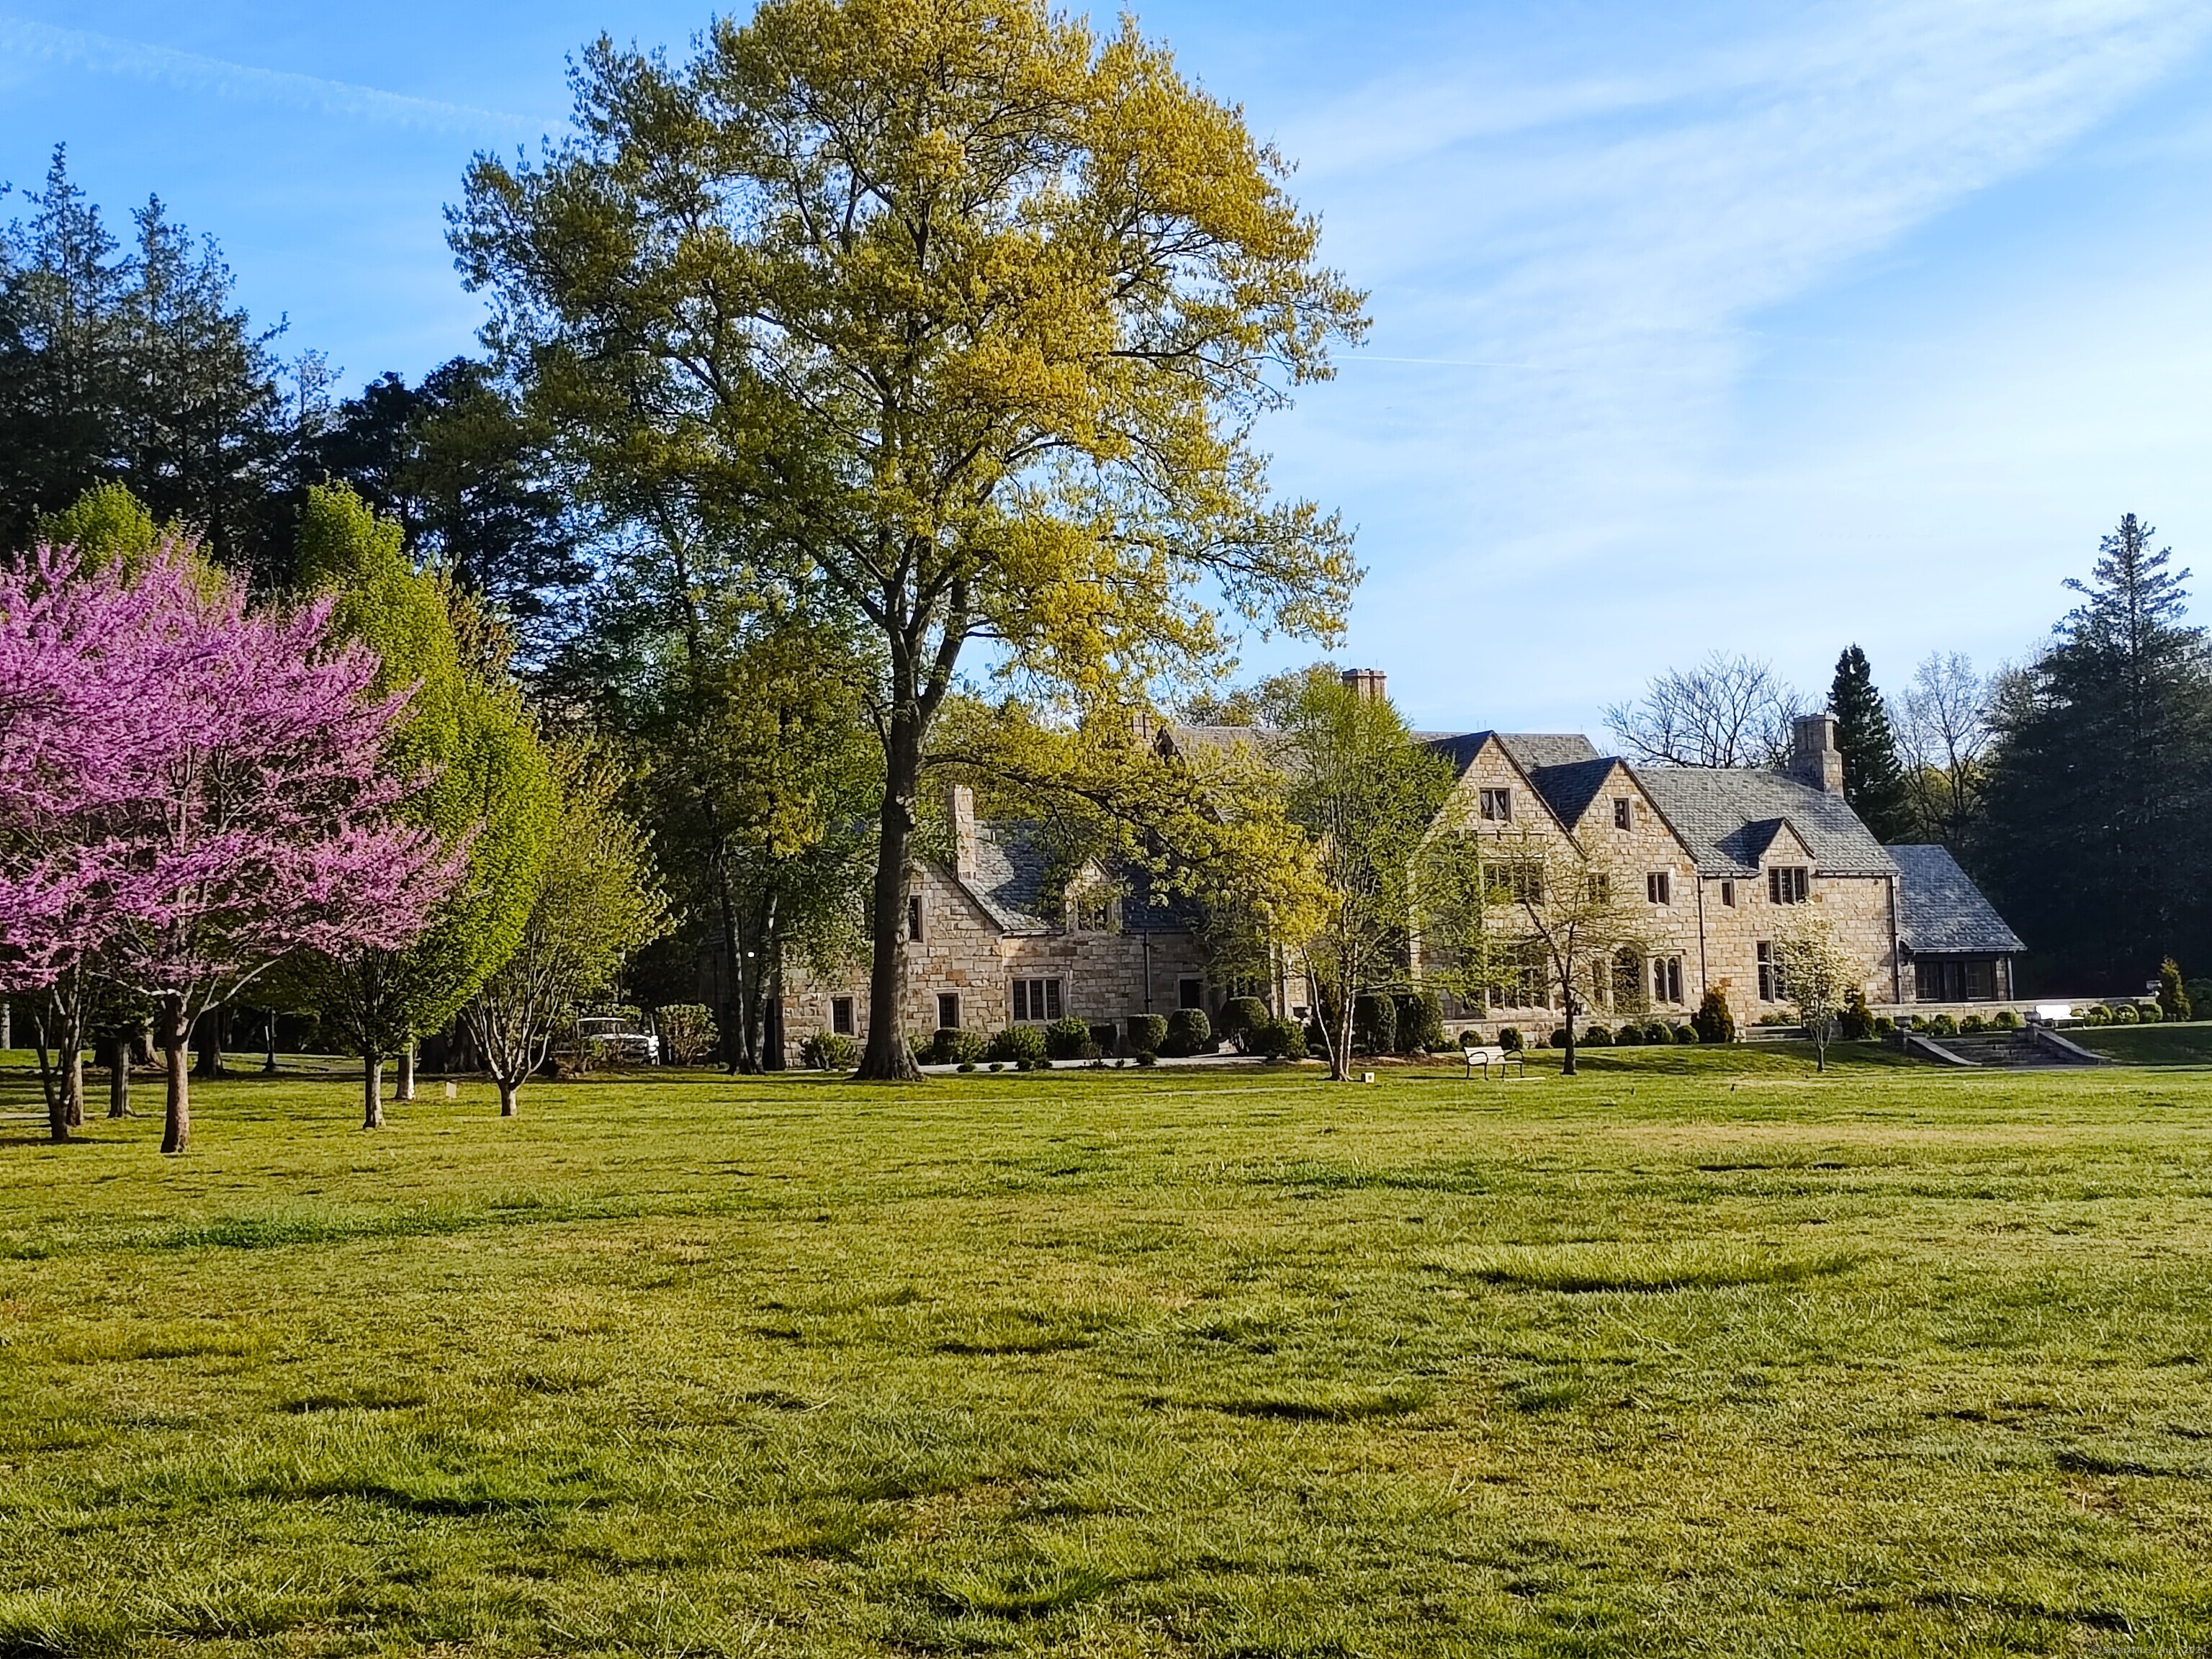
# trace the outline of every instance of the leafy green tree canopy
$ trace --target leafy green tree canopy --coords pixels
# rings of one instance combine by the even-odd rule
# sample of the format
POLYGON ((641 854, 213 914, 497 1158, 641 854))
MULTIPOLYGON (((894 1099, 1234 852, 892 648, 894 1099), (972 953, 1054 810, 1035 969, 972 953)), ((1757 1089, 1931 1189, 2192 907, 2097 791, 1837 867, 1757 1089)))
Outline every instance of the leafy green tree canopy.
POLYGON ((762 575, 845 607, 878 642, 867 707, 884 750, 866 1077, 912 1074, 897 1013, 903 901, 926 739, 972 642, 988 641, 996 672, 1095 701, 1211 663, 1224 645, 1216 604, 1257 624, 1325 637, 1338 627, 1357 574, 1346 531, 1310 503, 1277 500, 1252 439, 1255 419, 1329 368, 1328 346, 1362 330, 1361 297, 1314 260, 1319 228, 1285 193, 1283 160, 1249 136, 1237 111, 1193 88, 1129 22, 1107 39, 1031 0, 769 0, 744 22, 717 19, 684 66, 599 41, 575 71, 579 131, 538 167, 478 157, 452 237, 470 282, 496 296, 489 342, 524 374, 610 507, 641 515, 672 497, 747 540, 762 575))

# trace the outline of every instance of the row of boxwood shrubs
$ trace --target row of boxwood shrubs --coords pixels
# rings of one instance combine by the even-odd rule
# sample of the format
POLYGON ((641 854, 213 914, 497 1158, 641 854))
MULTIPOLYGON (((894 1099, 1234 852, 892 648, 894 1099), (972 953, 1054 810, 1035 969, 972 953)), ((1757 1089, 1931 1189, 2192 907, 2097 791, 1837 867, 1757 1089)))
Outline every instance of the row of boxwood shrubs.
MULTIPOLYGON (((1072 1015, 1046 1024, 1011 1026, 986 1039, 980 1033, 945 1027, 909 1040, 917 1063, 1031 1070, 1052 1062, 1082 1063, 1118 1055, 1146 1066, 1163 1055, 1176 1058, 1216 1053, 1225 1040, 1240 1053, 1274 1059, 1302 1059, 1306 1052, 1306 1034, 1297 1021, 1274 1018, 1258 998, 1238 998, 1224 1005, 1219 1034, 1203 1009, 1183 1009, 1167 1015, 1139 1015, 1128 1018, 1127 1039, 1113 1023, 1094 1025, 1072 1015)), ((821 1070, 847 1070, 857 1062, 858 1048, 853 1037, 818 1032, 802 1043, 802 1064, 821 1070)))

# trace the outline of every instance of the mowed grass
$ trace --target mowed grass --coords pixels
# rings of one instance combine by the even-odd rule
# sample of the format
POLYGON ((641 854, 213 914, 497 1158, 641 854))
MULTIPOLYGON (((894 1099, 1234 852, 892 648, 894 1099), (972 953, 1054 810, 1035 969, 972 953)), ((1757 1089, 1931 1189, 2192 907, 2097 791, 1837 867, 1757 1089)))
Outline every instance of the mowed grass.
POLYGON ((161 1159, 158 1118, 88 1125, 84 1145, 45 1146, 26 1079, 1 1080, 0 1292, 0 1656, 118 1654, 1816 1655, 2202 1651, 2212 1628, 2212 1071, 1963 1075, 1853 1060, 1820 1079, 1792 1051, 1593 1053, 1585 1077, 1469 1085, 1454 1073, 1387 1069, 1373 1088, 1256 1070, 981 1076, 896 1091, 693 1075, 530 1089, 520 1120, 501 1122, 484 1085, 393 1109, 391 1128, 364 1135, 344 1081, 246 1079, 201 1088, 191 1158, 161 1159))

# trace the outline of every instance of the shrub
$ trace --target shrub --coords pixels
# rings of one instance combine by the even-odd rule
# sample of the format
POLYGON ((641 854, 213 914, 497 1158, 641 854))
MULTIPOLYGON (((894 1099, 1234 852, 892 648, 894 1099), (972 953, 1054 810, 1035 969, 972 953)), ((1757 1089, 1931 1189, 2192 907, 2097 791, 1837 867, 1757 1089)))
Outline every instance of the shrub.
POLYGON ((2112 1006, 2110 1012, 2110 1018, 2113 1024, 2130 1024, 2137 1023, 2139 1014, 2135 1004, 2123 1003, 2112 1006))
POLYGON ((1109 1022, 1091 1025, 1088 1029, 1095 1053, 1099 1055, 1110 1055, 1115 1053, 1119 1040, 1119 1030, 1115 1024, 1109 1022))
POLYGON ((1844 1005, 1838 1019, 1838 1036, 1841 1040, 1856 1042, 1866 1040, 1873 1035, 1873 1016, 1866 1003, 1863 993, 1855 988, 1846 993, 1844 1005))
POLYGON ((972 1073, 977 1069, 976 1063, 973 1060, 963 1060, 958 1064, 957 1070, 963 1073, 972 1073))
POLYGON ((2182 1015, 2183 1018, 2192 1019, 2203 1017, 2209 1011, 2212 1011, 2212 980, 2197 979, 2185 981, 2184 988, 2185 998, 2189 1012, 2182 1015))
POLYGON ((1735 1037, 1735 1020, 1725 998, 1718 989, 1707 989, 1692 1020, 1701 1041, 1707 1043, 1732 1043, 1735 1037))
POLYGON ((1582 1038, 1583 1044, 1586 1046, 1611 1046, 1614 1041, 1613 1034, 1607 1027, 1599 1024, 1591 1024, 1585 1031, 1582 1038))
POLYGON ((1271 1018, 1263 1000, 1254 997, 1235 997, 1225 1002, 1221 1011, 1220 1036, 1231 1042, 1239 1053, 1250 1053, 1250 1034, 1271 1018))
POLYGON ((1127 1022, 1129 1046, 1133 1053, 1158 1054, 1166 1040, 1168 1023, 1164 1016, 1153 1014, 1130 1016, 1127 1022))
POLYGON ((1564 1024, 1553 1028, 1547 1039, 1549 1047, 1563 1049, 1567 1047, 1570 1040, 1570 1031, 1568 1026, 1564 1024))
POLYGON ((1136 1055, 1136 1064, 1140 1067, 1152 1066, 1158 1064, 1158 1055, 1154 1051, 1148 1049, 1140 1049, 1136 1055))
POLYGON ((1521 1052, 1524 1047, 1524 1039, 1520 1030, 1516 1027, 1506 1026, 1501 1028, 1498 1035, 1498 1047, 1508 1053, 1521 1052))
POLYGON ((1632 1021, 1623 1023, 1614 1037, 1617 1043, 1627 1046, 1638 1046, 1644 1042, 1644 1030, 1639 1024, 1632 1021))
POLYGON ((2157 975, 2159 984, 2157 1000, 2163 1019, 2186 1022, 2191 1017, 2193 1004, 2178 964, 2172 957, 2167 956, 2161 963, 2157 975))
POLYGON ((1893 1035, 1898 1028, 1895 1020, 1887 1016, 1877 1016, 1873 1022, 1875 1035, 1878 1037, 1885 1037, 1893 1035))
POLYGON ((1960 1030, 1962 1035, 1972 1035, 1982 1033, 1987 1030, 1987 1022, 1980 1014, 1969 1014, 1960 1021, 1960 1030))
POLYGON ((1457 1045, 1463 1049, 1484 1045, 1484 1040, 1480 1032, 1476 1028, 1469 1027, 1462 1030, 1456 1036, 1457 1045))
POLYGON ((954 1028, 939 1028, 931 1036, 920 1058, 922 1063, 946 1065, 981 1060, 985 1057, 987 1045, 980 1034, 954 1028))
POLYGON ((1671 1028, 1662 1020, 1655 1018, 1644 1022, 1643 1029, 1644 1039, 1648 1044, 1666 1044, 1672 1041, 1671 1028))
POLYGON ((2084 1011, 2081 1017, 2086 1024, 2094 1027, 2104 1026, 2112 1022, 2112 1011, 2102 1004, 2092 1005, 2084 1011))
POLYGON ((1074 1016, 1067 1016, 1054 1021, 1045 1027, 1042 1035, 1047 1055, 1054 1060, 1068 1060, 1096 1056, 1085 1056, 1084 1049, 1092 1047, 1090 1029, 1086 1022, 1074 1016))
POLYGON ((1396 1050, 1406 1054, 1419 1054, 1444 1046, 1443 1012, 1440 1000, 1435 992, 1425 989, 1396 994, 1392 999, 1396 1030, 1396 1050))
POLYGON ((720 1036, 709 1010, 702 1005, 672 1005, 661 1006, 656 1012, 656 1021, 663 1048, 663 1060, 668 1064, 696 1065, 714 1049, 720 1036))
POLYGON ((1202 1009, 1178 1009, 1168 1017, 1166 1039, 1158 1052, 1166 1055, 1186 1056, 1215 1052, 1215 1046, 1209 1018, 1202 1009))
POLYGON ((1698 1042, 1700 1039, 1693 1025, 1686 1023, 1670 1027, 1670 1040, 1676 1044, 1693 1045, 1698 1042))
POLYGON ((850 1070, 857 1060, 857 1045, 852 1037, 832 1032, 818 1032, 805 1039, 801 1048, 801 1063, 807 1067, 825 1072, 850 1070))
POLYGON ((2140 1024, 2159 1024, 2163 1017, 2160 1006, 2154 1001, 2136 1005, 2136 1012, 2140 1024))
POLYGON ((1255 1053, 1269 1060, 1302 1060, 1307 1052, 1304 1030, 1296 1020, 1269 1018, 1258 1022, 1248 1033, 1248 1052, 1255 1053))
POLYGON ((2022 1023, 2020 1015, 2013 1010, 1998 1010, 1990 1018, 1989 1024, 1991 1030, 2012 1030, 2021 1029, 2022 1023))
POLYGON ((1012 1063, 1026 1070, 1044 1060, 1047 1050, 1043 1033, 1034 1026, 1017 1025, 1002 1030, 990 1039, 986 1057, 992 1060, 1012 1063))
POLYGON ((1945 1037, 1957 1035, 1958 1027, 1954 1018, 1949 1013, 1939 1013, 1928 1021, 1926 1029, 1929 1035, 1935 1037, 1945 1037))
POLYGON ((1396 1046, 1396 1018, 1395 1004, 1388 994, 1361 994, 1356 999, 1353 1010, 1352 1047, 1354 1053, 1370 1055, 1394 1052, 1396 1046))

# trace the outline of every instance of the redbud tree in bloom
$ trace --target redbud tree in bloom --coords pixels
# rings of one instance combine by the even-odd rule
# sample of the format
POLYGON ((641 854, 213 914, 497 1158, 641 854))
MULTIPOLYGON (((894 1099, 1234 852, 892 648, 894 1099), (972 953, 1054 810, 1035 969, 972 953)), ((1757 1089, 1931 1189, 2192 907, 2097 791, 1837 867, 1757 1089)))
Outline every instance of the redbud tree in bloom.
POLYGON ((133 574, 113 564, 87 572, 67 550, 41 550, 0 577, 0 989, 37 988, 77 962, 153 1001, 168 1074, 165 1152, 185 1152, 190 1134, 187 1059, 194 1024, 294 951, 333 955, 404 945, 461 875, 463 852, 398 820, 393 811, 421 782, 386 765, 387 744, 407 698, 372 698, 374 655, 329 641, 329 603, 248 611, 243 591, 172 546, 133 574))

